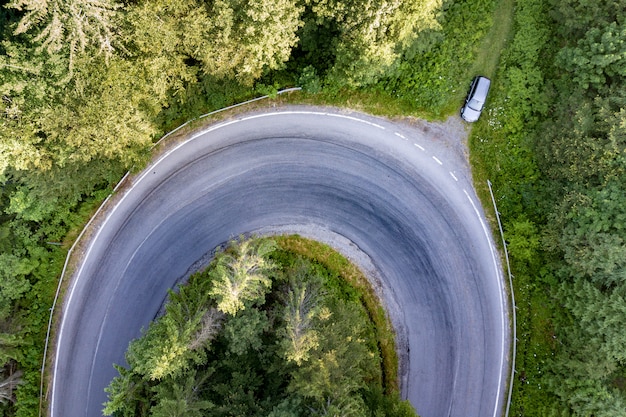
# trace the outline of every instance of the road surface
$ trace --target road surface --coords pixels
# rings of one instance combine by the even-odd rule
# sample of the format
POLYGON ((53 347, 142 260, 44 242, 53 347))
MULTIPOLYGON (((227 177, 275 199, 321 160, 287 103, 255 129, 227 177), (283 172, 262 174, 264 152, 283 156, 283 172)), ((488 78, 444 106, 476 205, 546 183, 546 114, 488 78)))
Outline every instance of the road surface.
POLYGON ((360 265, 370 275, 398 333, 402 391, 422 417, 493 417, 502 415, 510 342, 507 306, 500 266, 481 208, 475 195, 465 161, 423 129, 358 114, 318 108, 294 107, 266 113, 249 114, 210 127, 186 140, 157 159, 117 197, 94 232, 66 294, 56 352, 50 405, 52 417, 99 417, 107 396, 103 390, 117 373, 112 364, 124 364, 124 350, 158 314, 169 289, 218 246, 241 234, 295 232, 329 243, 360 265))

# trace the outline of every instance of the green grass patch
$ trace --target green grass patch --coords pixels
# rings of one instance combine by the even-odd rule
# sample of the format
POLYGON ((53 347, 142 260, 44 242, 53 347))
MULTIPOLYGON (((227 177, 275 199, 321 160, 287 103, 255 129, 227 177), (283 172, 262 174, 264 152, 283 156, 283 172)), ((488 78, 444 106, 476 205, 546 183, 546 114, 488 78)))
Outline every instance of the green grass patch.
POLYGON ((423 118, 429 120, 433 120, 435 116, 429 112, 415 107, 412 103, 404 99, 393 96, 381 89, 372 88, 353 90, 344 89, 337 91, 324 91, 314 94, 303 92, 291 95, 288 99, 288 103, 322 106, 328 106, 341 107, 389 118, 405 116, 411 116, 423 118))
POLYGON ((492 78, 496 76, 500 55, 504 49, 512 34, 515 0, 501 0, 496 2, 492 17, 493 24, 485 37, 482 41, 474 62, 468 74, 480 74, 492 78))
POLYGON ((471 71, 481 44, 492 24, 492 14, 495 2, 490 0, 445 1, 440 17, 441 30, 423 34, 420 41, 409 51, 405 54, 405 58, 390 76, 378 83, 375 89, 382 89, 390 95, 410 104, 415 111, 429 114, 434 119, 439 119, 456 112, 460 106, 460 101, 466 92, 472 75, 471 71))
POLYGON ((557 347, 557 341, 555 337, 553 321, 554 307, 550 304, 554 301, 549 297, 547 288, 536 284, 536 278, 520 273, 515 280, 515 293, 517 302, 518 342, 518 353, 514 378, 514 388, 510 415, 517 416, 549 415, 557 399, 550 391, 545 379, 549 364, 553 360, 557 347))

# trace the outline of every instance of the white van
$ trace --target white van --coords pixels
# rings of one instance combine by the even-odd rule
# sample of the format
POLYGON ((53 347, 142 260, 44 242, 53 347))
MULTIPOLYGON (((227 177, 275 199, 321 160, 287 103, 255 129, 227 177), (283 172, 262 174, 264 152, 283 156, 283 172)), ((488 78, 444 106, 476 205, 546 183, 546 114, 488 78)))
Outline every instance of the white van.
POLYGON ((481 76, 477 76, 472 81, 469 92, 466 99, 465 104, 461 110, 461 117, 468 122, 474 122, 478 120, 486 100, 490 86, 490 81, 488 78, 481 76))

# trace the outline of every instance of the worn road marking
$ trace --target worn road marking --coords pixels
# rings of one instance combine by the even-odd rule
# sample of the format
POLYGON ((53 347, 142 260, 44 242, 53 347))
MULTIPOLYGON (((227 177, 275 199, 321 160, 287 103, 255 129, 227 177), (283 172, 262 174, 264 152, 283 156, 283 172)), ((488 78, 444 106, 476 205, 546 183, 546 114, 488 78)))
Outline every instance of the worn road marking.
POLYGON ((414 143, 414 145, 423 151, 425 151, 425 149, 423 147, 416 143, 414 143))
POLYGON ((458 179, 452 171, 449 172, 453 179, 458 182, 458 179))

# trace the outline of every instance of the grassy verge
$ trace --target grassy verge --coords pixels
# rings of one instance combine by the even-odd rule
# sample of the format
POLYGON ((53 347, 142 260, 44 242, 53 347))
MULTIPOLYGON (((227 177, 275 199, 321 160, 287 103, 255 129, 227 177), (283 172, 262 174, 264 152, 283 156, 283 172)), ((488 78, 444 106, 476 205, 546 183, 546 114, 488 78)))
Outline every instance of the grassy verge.
POLYGON ((363 112, 374 115, 392 118, 397 117, 412 116, 430 120, 434 120, 436 116, 427 111, 417 108, 411 103, 403 99, 394 97, 384 91, 372 89, 370 90, 342 90, 335 92, 323 92, 316 94, 311 94, 304 92, 292 96, 290 102, 296 104, 302 104, 341 107, 363 112))
MULTIPOLYGON (((547 392, 541 381, 545 371, 544 367, 553 357, 556 349, 554 335, 553 316, 554 312, 548 290, 538 279, 540 268, 537 264, 529 265, 515 249, 509 246, 516 304, 517 328, 517 342, 516 373, 512 376, 513 392, 510 416, 528 416, 543 415, 543 405, 554 403, 555 398, 547 392)), ((499 235, 495 214, 486 182, 495 178, 497 167, 504 164, 509 155, 505 152, 501 152, 497 146, 487 149, 481 146, 480 136, 476 134, 470 138, 470 159, 477 193, 488 216, 494 236, 499 235)), ((507 242, 516 239, 514 228, 515 220, 507 215, 499 206, 502 216, 507 242)), ((489 136, 489 140, 505 146, 507 142, 506 137, 489 136)), ((506 197, 503 188, 497 188, 493 191, 500 202, 506 197)), ((542 263, 540 254, 534 254, 536 264, 542 263)), ((502 253, 503 248, 499 240, 497 240, 502 253)), ((539 235, 526 237, 531 239, 539 235)))
POLYGON ((503 51, 510 39, 512 34, 515 0, 501 0, 496 2, 492 18, 493 24, 485 37, 482 41, 479 48, 474 62, 469 73, 472 74, 481 74, 491 78, 495 77, 501 52, 503 51))
MULTIPOLYGON (((512 376, 513 394, 510 415, 521 416, 547 415, 558 407, 558 400, 543 384, 546 366, 556 351, 553 322, 555 313, 549 293, 549 289, 541 275, 546 273, 539 245, 541 239, 539 227, 542 220, 537 208, 541 184, 532 146, 532 140, 537 124, 546 107, 546 98, 539 94, 543 81, 541 70, 541 52, 549 38, 550 28, 546 16, 546 5, 540 0, 516 0, 513 24, 502 21, 491 30, 497 38, 507 26, 512 35, 508 41, 501 40, 501 45, 506 45, 499 67, 493 66, 499 61, 487 51, 478 54, 481 59, 474 67, 495 77, 486 113, 474 127, 469 140, 470 158, 476 190, 485 208, 491 214, 489 219, 494 220, 491 201, 486 182, 492 180, 509 251, 517 309, 517 344, 516 373, 512 376)), ((513 0, 506 0, 499 4, 499 8, 508 3, 513 6, 513 0)), ((494 233, 498 233, 496 224, 492 221, 494 233)))
POLYGON ((364 274, 344 257, 327 245, 295 235, 279 236, 274 239, 282 249, 304 256, 321 264, 331 272, 341 277, 358 291, 361 300, 366 309, 374 325, 377 340, 383 364, 383 383, 387 392, 391 393, 398 392, 398 359, 395 347, 395 334, 385 311, 364 274))

